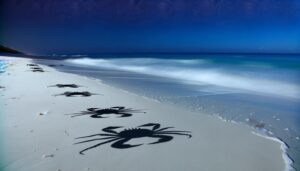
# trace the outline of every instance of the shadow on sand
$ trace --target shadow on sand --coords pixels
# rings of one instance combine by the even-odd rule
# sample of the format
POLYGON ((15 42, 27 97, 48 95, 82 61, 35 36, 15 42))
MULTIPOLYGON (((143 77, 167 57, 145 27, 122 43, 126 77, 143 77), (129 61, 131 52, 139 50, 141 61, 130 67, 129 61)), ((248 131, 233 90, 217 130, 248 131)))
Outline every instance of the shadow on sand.
POLYGON ((32 67, 29 69, 33 72, 46 72, 42 69, 44 68, 42 68, 37 64, 28 64, 26 65, 32 67))
POLYGON ((71 115, 71 117, 75 117, 79 116, 88 115, 93 118, 108 118, 103 116, 104 115, 117 115, 120 117, 118 118, 125 117, 129 117, 133 115, 133 113, 147 113, 140 110, 136 110, 131 108, 126 108, 122 106, 114 106, 116 107, 104 108, 89 108, 85 111, 83 111, 79 113, 69 114, 65 114, 67 115, 71 115))
POLYGON ((172 140, 174 135, 181 135, 186 136, 189 138, 193 137, 191 136, 190 131, 186 131, 168 130, 175 127, 168 127, 160 128, 160 124, 154 123, 149 123, 136 127, 137 128, 124 129, 118 132, 115 130, 123 127, 117 126, 113 126, 107 127, 101 130, 105 133, 102 133, 96 134, 75 138, 78 139, 82 139, 91 138, 93 139, 90 139, 82 141, 75 143, 76 144, 86 143, 96 141, 102 141, 102 142, 84 149, 79 152, 80 154, 84 155, 84 152, 97 147, 108 143, 112 143, 111 147, 119 149, 125 149, 140 146, 144 144, 130 144, 127 142, 133 139, 144 138, 146 138, 145 137, 157 139, 156 141, 155 141, 148 144, 153 144, 164 143, 172 140), (94 137, 99 137, 97 138, 93 138, 94 137))
POLYGON ((60 94, 52 95, 55 96, 61 96, 72 97, 76 96, 87 97, 94 95, 100 95, 98 94, 91 93, 87 91, 79 92, 70 92, 68 91, 60 94))
POLYGON ((75 84, 57 84, 55 85, 47 86, 50 87, 64 88, 76 88, 83 87, 75 84))
POLYGON ((37 64, 27 64, 27 66, 34 67, 39 67, 39 65, 37 64))

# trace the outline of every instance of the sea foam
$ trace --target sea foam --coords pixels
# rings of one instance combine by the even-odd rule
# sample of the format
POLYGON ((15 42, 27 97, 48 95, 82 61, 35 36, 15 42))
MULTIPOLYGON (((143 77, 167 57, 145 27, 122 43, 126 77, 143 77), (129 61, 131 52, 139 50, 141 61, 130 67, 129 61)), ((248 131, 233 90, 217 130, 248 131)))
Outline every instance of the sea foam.
POLYGON ((287 152, 288 147, 286 143, 281 140, 277 138, 273 137, 258 133, 253 131, 252 133, 255 135, 271 140, 279 143, 280 145, 280 147, 282 151, 282 157, 284 161, 285 165, 285 167, 284 171, 292 171, 296 170, 291 166, 293 165, 293 161, 289 156, 287 152))
POLYGON ((229 88, 232 91, 244 91, 250 93, 256 93, 260 94, 271 95, 288 98, 300 98, 300 88, 296 83, 283 81, 272 77, 263 78, 257 76, 261 73, 246 74, 241 70, 237 72, 231 72, 216 65, 210 65, 209 60, 197 59, 186 60, 156 59, 149 58, 137 59, 98 59, 83 58, 79 59, 69 59, 65 61, 73 64, 84 65, 92 67, 98 67, 117 70, 127 71, 144 74, 169 78, 175 79, 188 84, 202 85, 205 84, 229 88))

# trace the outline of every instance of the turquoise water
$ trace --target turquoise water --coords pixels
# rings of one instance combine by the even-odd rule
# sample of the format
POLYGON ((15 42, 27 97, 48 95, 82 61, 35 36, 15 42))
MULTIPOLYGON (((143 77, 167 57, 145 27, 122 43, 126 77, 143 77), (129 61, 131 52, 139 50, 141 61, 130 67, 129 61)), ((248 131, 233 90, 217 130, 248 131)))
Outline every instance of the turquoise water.
POLYGON ((268 135, 276 137, 282 140, 289 146, 288 153, 290 157, 294 160, 294 167, 300 170, 300 61, 300 56, 261 55, 257 56, 253 55, 215 55, 193 56, 151 56, 135 58, 128 58, 128 56, 121 58, 95 58, 95 56, 83 58, 65 60, 67 67, 60 70, 88 76, 98 78, 109 84, 165 103, 169 103, 189 109, 193 111, 219 116, 227 120, 244 123, 256 128, 268 135))
POLYGON ((7 63, 4 61, 0 60, 0 73, 3 73, 4 72, 6 67, 7 67, 7 63))

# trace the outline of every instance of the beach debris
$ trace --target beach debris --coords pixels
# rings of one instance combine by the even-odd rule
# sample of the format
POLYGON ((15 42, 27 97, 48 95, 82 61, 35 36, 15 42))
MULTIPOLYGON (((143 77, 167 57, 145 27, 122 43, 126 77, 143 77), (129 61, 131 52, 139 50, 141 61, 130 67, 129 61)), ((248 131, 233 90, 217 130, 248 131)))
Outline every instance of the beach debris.
POLYGON ((46 115, 50 112, 48 111, 43 111, 45 112, 40 112, 39 115, 46 115))
POLYGON ((53 96, 59 96, 63 95, 67 97, 79 96, 88 97, 94 95, 99 95, 97 94, 91 93, 87 91, 79 92, 70 92, 68 91, 61 94, 57 94, 53 96))
POLYGON ((81 87, 81 86, 74 84, 56 84, 54 85, 49 86, 47 87, 52 87, 65 88, 77 88, 81 87))
POLYGON ((0 89, 5 89, 5 87, 4 86, 0 86, 0 89))
POLYGON ((52 158, 56 155, 52 154, 45 154, 41 157, 46 158, 52 158))
POLYGON ((300 138, 298 137, 296 137, 296 140, 299 140, 300 138))
POLYGON ((173 135, 183 135, 188 137, 189 138, 193 137, 191 136, 190 131, 186 131, 168 130, 175 127, 168 127, 160 128, 160 124, 156 123, 150 123, 142 125, 141 125, 135 128, 124 129, 118 132, 115 130, 123 127, 119 126, 110 126, 102 129, 103 133, 90 135, 76 138, 77 139, 82 139, 96 137, 101 137, 99 138, 90 139, 74 143, 78 144, 96 141, 107 140, 105 141, 97 144, 84 149, 79 152, 79 154, 84 155, 84 152, 97 147, 108 143, 112 143, 110 147, 120 149, 125 149, 139 146, 144 144, 134 144, 134 145, 127 143, 132 139, 145 138, 145 137, 158 139, 157 141, 149 143, 149 144, 153 144, 164 143, 172 140, 173 138, 172 134, 173 135))
POLYGON ((65 114, 67 115, 71 115, 71 117, 75 117, 79 116, 88 115, 93 118, 108 118, 103 116, 104 115, 119 115, 120 119, 122 117, 129 117, 133 115, 133 113, 147 113, 140 110, 136 110, 132 108, 127 108, 123 106, 114 106, 116 107, 104 108, 89 108, 85 111, 83 111, 79 113, 69 114, 65 114))

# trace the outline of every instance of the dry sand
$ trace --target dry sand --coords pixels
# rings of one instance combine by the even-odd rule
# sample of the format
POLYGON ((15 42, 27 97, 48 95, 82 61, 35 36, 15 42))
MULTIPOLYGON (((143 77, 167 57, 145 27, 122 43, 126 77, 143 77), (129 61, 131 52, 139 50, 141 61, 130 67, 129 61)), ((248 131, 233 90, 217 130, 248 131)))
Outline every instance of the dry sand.
MULTIPOLYGON (((246 126, 222 121, 214 117, 199 113, 192 113, 176 107, 163 104, 118 89, 102 83, 96 80, 72 74, 59 72, 52 68, 45 66, 40 66, 47 72, 41 73, 30 72, 30 67, 25 65, 32 62, 28 59, 0 57, 11 62, 5 73, 0 75, 0 85, 7 87, 1 91, 0 117, 2 150, 1 155, 2 166, 0 170, 11 171, 75 171, 79 170, 100 171, 119 171, 123 170, 134 171, 181 171, 185 170, 192 171, 285 171, 285 165, 280 142, 252 134, 252 129, 246 126), (80 150, 108 140, 102 140, 73 145, 79 141, 74 138, 99 133, 104 133, 101 129, 111 126, 125 126, 114 130, 119 132, 126 128, 131 128, 150 123, 159 123, 161 128, 173 126, 167 130, 191 131, 192 138, 183 135, 165 134, 174 137, 168 142, 149 145, 149 143, 155 142, 159 138, 146 138, 132 139, 126 143, 133 145, 144 144, 137 147, 124 149, 112 148, 111 145, 118 140, 85 151, 85 155, 79 155, 80 150), (105 115, 109 118, 92 118, 88 115, 72 117, 65 115, 84 111, 88 108, 107 108, 113 106, 123 106, 136 109, 141 109, 147 113, 135 113, 130 117, 119 118, 114 115, 105 115), (100 94, 89 97, 78 97, 52 96, 66 91, 87 91, 100 94), (48 87, 48 85, 72 83, 84 86, 77 89, 48 87)), ((153 129, 151 125, 143 129, 153 129)), ((94 138, 103 138, 107 136, 99 136, 94 138)))

